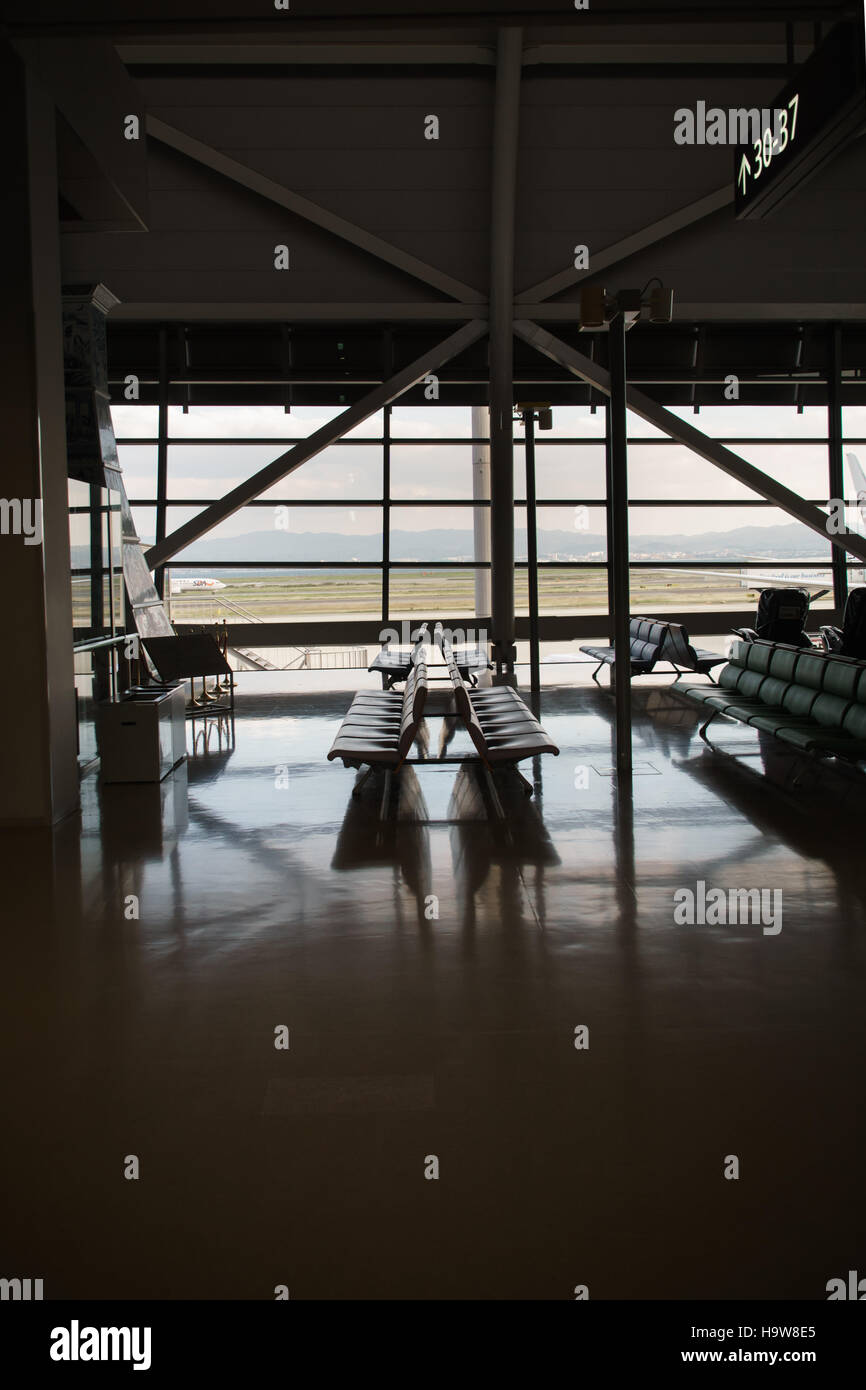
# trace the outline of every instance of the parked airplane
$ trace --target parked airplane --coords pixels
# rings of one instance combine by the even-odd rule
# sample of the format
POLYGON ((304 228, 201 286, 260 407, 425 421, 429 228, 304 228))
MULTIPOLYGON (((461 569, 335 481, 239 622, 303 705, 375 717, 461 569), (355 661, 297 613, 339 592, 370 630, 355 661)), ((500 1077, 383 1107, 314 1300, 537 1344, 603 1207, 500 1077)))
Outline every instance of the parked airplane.
POLYGON ((171 594, 177 594, 192 591, 211 591, 223 589, 227 587, 224 583, 212 578, 196 577, 188 578, 171 578, 171 594))
MULTIPOLYGON (((778 558, 774 558, 766 567, 721 571, 697 569, 687 572, 739 580, 744 589, 758 589, 768 587, 800 587, 809 591, 813 600, 833 591, 833 574, 831 568, 815 569, 799 569, 787 566, 780 567, 778 558)), ((866 477, 855 454, 848 452, 845 456, 858 501, 856 507, 845 507, 844 524, 850 530, 861 536, 866 536, 866 477)), ((849 585, 866 584, 866 567, 848 570, 849 585)), ((752 565, 760 563, 756 558, 752 565)))

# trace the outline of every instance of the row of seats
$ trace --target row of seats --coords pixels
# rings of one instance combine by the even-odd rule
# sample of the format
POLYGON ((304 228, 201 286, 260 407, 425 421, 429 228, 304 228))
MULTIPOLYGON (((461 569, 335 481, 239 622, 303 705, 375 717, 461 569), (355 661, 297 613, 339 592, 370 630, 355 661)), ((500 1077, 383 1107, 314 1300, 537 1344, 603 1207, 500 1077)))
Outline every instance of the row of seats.
POLYGON ((775 736, 804 752, 859 761, 866 757, 866 662, 787 644, 758 641, 737 643, 730 661, 721 672, 717 686, 677 686, 679 690, 711 711, 701 730, 702 737, 710 721, 720 713, 775 736))
MULTIPOLYGON (((715 666, 723 664, 726 658, 721 654, 704 649, 697 649, 692 645, 686 627, 681 624, 636 616, 631 618, 629 624, 630 641, 629 645, 630 671, 632 676, 649 674, 659 661, 668 661, 679 673, 683 670, 709 675, 715 666)), ((592 675, 599 686, 598 673, 604 665, 614 666, 616 661, 615 646, 584 645, 579 649, 599 662, 592 675)))
MULTIPOLYGON (((523 759, 545 753, 559 754, 558 748, 514 689, 508 685, 469 691, 450 643, 440 629, 437 636, 452 682, 457 712, 464 722, 480 759, 486 766, 505 765, 513 767, 523 759)), ((530 784, 524 784, 531 791, 530 784)))
POLYGON ((420 647, 408 675, 402 694, 391 691, 361 692, 355 696, 327 756, 328 760, 340 758, 346 767, 355 767, 380 765, 397 769, 407 757, 418 734, 422 722, 428 687, 426 662, 420 647))
MULTIPOLYGON (((393 648, 386 641, 367 670, 381 674, 384 689, 388 690, 399 681, 406 679, 413 663, 429 641, 429 632, 425 623, 413 647, 393 648)), ((476 681, 475 672, 487 669, 490 665, 487 652, 477 645, 473 647, 465 646, 450 650, 463 677, 474 685, 476 681)), ((433 641, 435 645, 442 646, 444 631, 442 623, 437 621, 434 630, 433 641)))
POLYGON ((514 765, 526 758, 549 752, 558 755, 559 750, 539 722, 513 689, 508 686, 470 692, 456 667, 450 668, 457 712, 463 720, 481 760, 488 765, 514 765))
MULTIPOLYGON (((631 676, 648 674, 660 658, 663 644, 667 635, 668 625, 648 619, 633 617, 629 623, 629 655, 631 676)), ((579 649, 599 662, 591 676, 599 686, 598 673, 604 665, 614 666, 616 661, 616 651, 614 646, 583 645, 579 649)))

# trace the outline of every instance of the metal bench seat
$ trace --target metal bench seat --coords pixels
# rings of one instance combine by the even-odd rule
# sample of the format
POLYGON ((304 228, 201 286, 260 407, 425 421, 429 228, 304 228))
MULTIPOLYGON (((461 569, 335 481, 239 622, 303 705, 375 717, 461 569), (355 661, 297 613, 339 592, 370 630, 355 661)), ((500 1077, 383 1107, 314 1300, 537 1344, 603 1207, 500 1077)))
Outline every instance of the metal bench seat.
POLYGON ((774 737, 804 753, 856 762, 866 760, 866 662, 760 639, 737 642, 731 658, 720 674, 718 686, 688 686, 678 683, 677 690, 709 711, 700 731, 701 737, 709 744, 706 731, 712 720, 720 714, 774 737))
MULTIPOLYGON (((632 618, 629 623, 629 654, 630 672, 632 676, 649 674, 661 657, 661 651, 667 635, 668 625, 650 619, 632 618)), ((616 666, 616 646, 598 646, 587 644, 580 647, 581 651, 593 657, 598 663, 591 677, 601 689, 598 673, 604 665, 616 666)))

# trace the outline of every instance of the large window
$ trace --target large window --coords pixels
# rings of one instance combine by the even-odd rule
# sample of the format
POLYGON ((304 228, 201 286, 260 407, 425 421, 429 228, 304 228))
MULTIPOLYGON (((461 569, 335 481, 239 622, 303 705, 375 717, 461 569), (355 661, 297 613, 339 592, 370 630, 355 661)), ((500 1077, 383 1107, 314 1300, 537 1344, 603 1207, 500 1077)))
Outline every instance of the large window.
MULTIPOLYGON (((759 588, 775 584, 805 584, 816 592, 815 605, 832 606, 831 544, 748 487, 629 412, 628 484, 632 611, 649 614, 751 607, 759 588)), ((535 430, 536 521, 541 613, 607 613, 604 414, 584 408, 554 409, 552 431, 535 430)), ((672 411, 799 495, 825 508, 830 497, 827 409, 729 405, 692 409, 680 407, 672 411)), ((527 611, 525 448, 518 428, 515 453, 515 553, 519 565, 514 589, 518 613, 527 611)), ((847 410, 848 430, 866 435, 866 411, 847 410)))
MULTIPOLYGON (((484 616, 490 503, 483 481, 473 479, 472 409, 431 405, 427 408, 396 406, 374 415, 174 556, 166 570, 166 596, 173 621, 296 621, 310 617, 374 617, 386 623, 421 615, 484 616), (196 580, 216 581, 213 587, 192 583, 196 580)), ((341 413, 338 408, 300 408, 288 414, 279 407, 170 407, 165 440, 158 440, 158 413, 148 407, 118 406, 113 409, 119 452, 139 534, 146 545, 177 530, 238 484, 341 413)))
MULTIPOLYGON (((486 438, 473 435, 473 410, 432 403, 424 407, 396 405, 376 414, 173 557, 166 574, 166 594, 174 621, 298 621, 310 617, 373 617, 387 623, 420 616, 489 617, 489 474, 477 463, 486 438), (195 578, 217 581, 213 587, 191 584, 195 578)), ((633 415, 628 415, 632 609, 652 613, 748 608, 762 584, 806 582, 827 591, 816 603, 832 604, 831 544, 739 482, 633 415)), ((168 409, 166 437, 158 440, 158 412, 152 407, 114 406, 120 459, 140 536, 147 543, 170 533, 341 412, 339 407, 197 407, 168 409)), ((553 429, 535 431, 536 532, 540 610, 549 615, 607 612, 605 411, 579 406, 553 408, 553 429)), ((797 493, 824 507, 831 494, 826 408, 760 407, 731 404, 673 411, 797 493)), ((518 614, 526 614, 528 550, 524 432, 516 424, 514 457, 515 603, 518 614)), ((858 459, 866 460, 866 407, 845 407, 846 501, 853 517, 866 512, 866 480, 858 459)), ((860 562, 851 562, 852 582, 859 582, 860 562)))

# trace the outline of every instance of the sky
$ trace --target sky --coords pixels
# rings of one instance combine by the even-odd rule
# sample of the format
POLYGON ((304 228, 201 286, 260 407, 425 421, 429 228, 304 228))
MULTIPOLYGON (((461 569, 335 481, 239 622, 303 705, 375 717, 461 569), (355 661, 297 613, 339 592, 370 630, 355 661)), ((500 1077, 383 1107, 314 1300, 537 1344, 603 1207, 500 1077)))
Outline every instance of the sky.
MULTIPOLYGON (((186 416, 179 406, 169 409, 169 438, 233 436, 263 440, 261 444, 169 445, 169 500, 218 497, 291 446, 268 443, 269 438, 304 438, 337 414, 338 409, 298 408, 287 414, 279 407, 192 407, 186 416)), ((686 449, 669 441, 650 444, 633 443, 629 450, 629 488, 632 499, 718 498, 733 503, 725 508, 632 508, 629 526, 634 536, 726 530, 743 525, 786 525, 791 519, 775 509, 736 508, 735 501, 756 495, 686 449)), ((737 453, 804 496, 827 504, 827 447, 823 442, 807 442, 825 434, 828 414, 824 408, 746 407, 734 404, 673 412, 715 437, 747 436, 776 437, 782 442, 731 446, 737 453)), ((351 508, 352 501, 381 495, 381 447, 361 444, 335 444, 262 496, 291 504, 280 522, 291 531, 373 534, 382 528, 379 508, 351 508), (305 498, 333 499, 334 508, 303 508, 305 498)), ((465 437, 471 433, 471 409, 430 403, 427 407, 392 407, 391 494, 396 501, 472 498, 471 445, 412 444, 412 440, 465 437)), ((574 507, 543 507, 545 499, 604 500, 604 412, 593 414, 585 407, 556 407, 553 431, 537 433, 536 469, 540 527, 568 531, 575 525, 574 507), (564 437, 575 437, 579 444, 556 443, 564 437)), ((119 445, 119 457, 131 499, 155 494, 156 446, 119 445)), ((393 529, 472 528, 470 508, 397 508, 391 512, 393 529)), ((122 405, 111 407, 116 435, 156 438, 157 407, 122 405)), ((269 509, 252 509, 229 518, 214 535, 233 536, 257 530, 271 530, 277 522, 269 509)), ((515 500, 525 498, 522 425, 515 425, 515 500)), ((866 436, 866 407, 845 407, 844 429, 847 437, 866 436)), ((379 412, 350 433, 349 438, 360 442, 382 434, 382 416, 379 412)), ((629 435, 635 439, 665 441, 661 432, 630 414, 629 435)), ((138 508, 136 521, 145 540, 153 536, 153 510, 138 508)), ((587 530, 604 530, 603 507, 590 508, 587 530)), ((179 508, 168 514, 170 531, 193 514, 192 508, 179 508)), ((516 506, 516 525, 524 525, 523 508, 516 506)), ((866 446, 854 446, 865 464, 866 446)))

